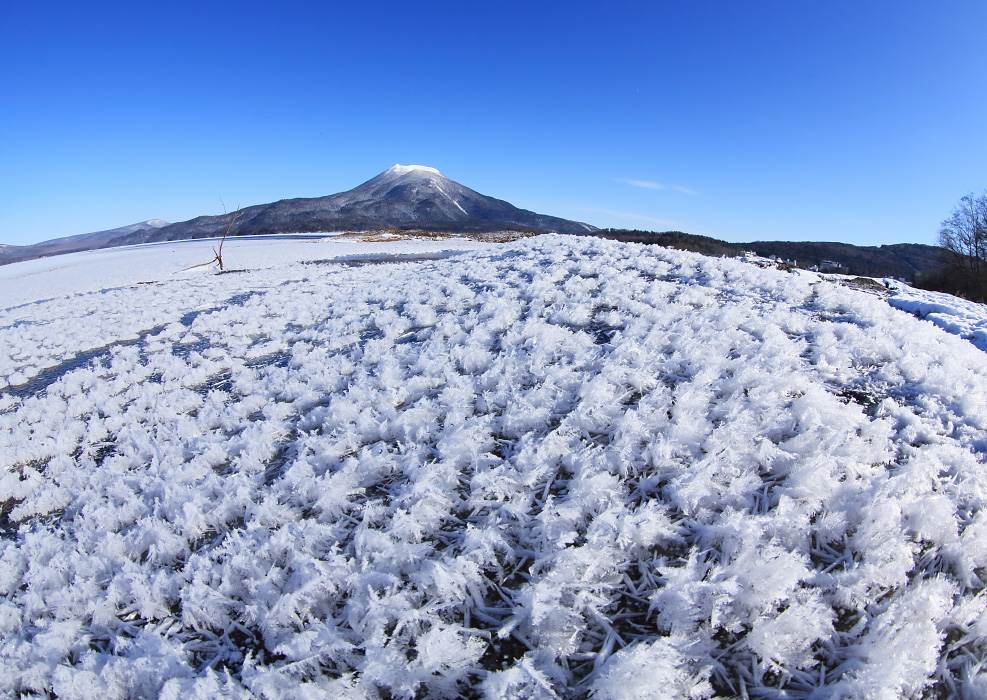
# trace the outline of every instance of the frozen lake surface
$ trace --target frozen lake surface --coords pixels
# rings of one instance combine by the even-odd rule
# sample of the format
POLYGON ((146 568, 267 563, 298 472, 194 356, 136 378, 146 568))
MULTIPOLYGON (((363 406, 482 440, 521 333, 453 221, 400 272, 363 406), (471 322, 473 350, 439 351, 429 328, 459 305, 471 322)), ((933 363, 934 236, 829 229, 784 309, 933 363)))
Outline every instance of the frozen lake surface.
POLYGON ((806 274, 766 270, 742 262, 588 238, 540 236, 503 246, 452 239, 375 243, 328 240, 228 240, 223 252, 230 274, 182 269, 210 259, 213 240, 112 249, 0 267, 0 693, 77 698, 153 697, 516 698, 904 698, 987 695, 987 513, 987 359, 971 333, 914 317, 936 313, 976 320, 979 308, 901 288, 887 300, 806 274))

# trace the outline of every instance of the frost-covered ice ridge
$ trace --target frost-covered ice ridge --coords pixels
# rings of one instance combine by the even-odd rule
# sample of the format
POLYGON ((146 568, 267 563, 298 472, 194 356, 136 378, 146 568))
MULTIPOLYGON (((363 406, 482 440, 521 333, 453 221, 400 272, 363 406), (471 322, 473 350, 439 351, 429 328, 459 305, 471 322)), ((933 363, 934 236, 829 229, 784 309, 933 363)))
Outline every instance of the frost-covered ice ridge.
POLYGON ((985 697, 987 549, 987 356, 969 343, 867 294, 802 275, 681 252, 586 238, 545 236, 436 261, 353 267, 291 254, 239 273, 167 275, 29 299, 0 312, 0 341, 23 366, 46 368, 0 398, 0 696, 350 698, 852 698, 985 697))

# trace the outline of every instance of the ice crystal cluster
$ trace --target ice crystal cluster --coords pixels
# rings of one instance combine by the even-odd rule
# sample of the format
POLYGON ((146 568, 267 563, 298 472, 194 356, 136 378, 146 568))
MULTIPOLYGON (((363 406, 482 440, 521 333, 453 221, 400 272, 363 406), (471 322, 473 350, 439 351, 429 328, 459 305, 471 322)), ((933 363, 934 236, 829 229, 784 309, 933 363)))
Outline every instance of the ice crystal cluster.
POLYGON ((675 251, 573 237, 545 236, 441 261, 356 267, 298 263, 227 275, 200 275, 65 296, 0 310, 0 344, 8 349, 0 398, 0 695, 70 698, 596 698, 904 698, 987 695, 987 502, 987 354, 873 296, 819 279, 675 251))

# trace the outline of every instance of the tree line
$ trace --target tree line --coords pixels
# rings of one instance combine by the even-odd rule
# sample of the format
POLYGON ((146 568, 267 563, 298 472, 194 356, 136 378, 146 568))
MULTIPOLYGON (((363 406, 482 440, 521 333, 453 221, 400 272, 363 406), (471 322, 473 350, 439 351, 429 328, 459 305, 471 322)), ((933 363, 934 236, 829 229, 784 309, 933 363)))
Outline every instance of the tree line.
POLYGON ((987 191, 978 196, 971 193, 960 199, 951 216, 942 222, 938 234, 938 243, 943 251, 943 266, 938 282, 943 291, 959 295, 976 302, 987 303, 987 191))
POLYGON ((980 303, 987 303, 987 191, 979 195, 971 193, 961 198, 950 216, 941 223, 937 238, 937 247, 914 244, 902 244, 867 247, 841 243, 772 241, 768 242, 734 243, 677 231, 660 232, 622 229, 599 229, 594 235, 619 241, 653 244, 715 256, 735 256, 750 250, 760 255, 797 260, 800 267, 809 267, 822 259, 838 261, 846 274, 880 277, 890 276, 902 278, 919 288, 950 293, 980 303))
POLYGON ((840 272, 848 275, 903 278, 911 283, 924 277, 932 277, 936 269, 940 267, 938 247, 919 244, 901 244, 878 246, 860 246, 837 242, 801 241, 758 241, 742 243, 733 243, 713 238, 676 231, 659 232, 608 228, 593 232, 596 236, 621 241, 657 245, 714 256, 737 257, 749 251, 763 257, 774 257, 781 261, 792 260, 803 268, 811 268, 826 260, 840 263, 840 272))

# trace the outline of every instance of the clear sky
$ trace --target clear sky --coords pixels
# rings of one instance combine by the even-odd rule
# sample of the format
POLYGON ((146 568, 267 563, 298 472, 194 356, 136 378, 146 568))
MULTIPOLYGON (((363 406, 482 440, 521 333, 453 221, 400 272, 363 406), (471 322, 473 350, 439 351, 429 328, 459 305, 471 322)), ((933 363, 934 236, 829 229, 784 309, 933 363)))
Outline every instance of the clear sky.
POLYGON ((120 226, 151 218, 179 221, 237 206, 331 194, 352 188, 396 163, 431 165, 465 186, 525 208, 603 226, 683 231, 731 240, 835 240, 867 245, 902 242, 933 243, 939 225, 963 194, 987 188, 987 3, 982 0, 748 0, 652 0, 648 2, 344 2, 285 0, 278 2, 39 2, 6 2, 0 25, 0 243, 19 244, 120 226))

